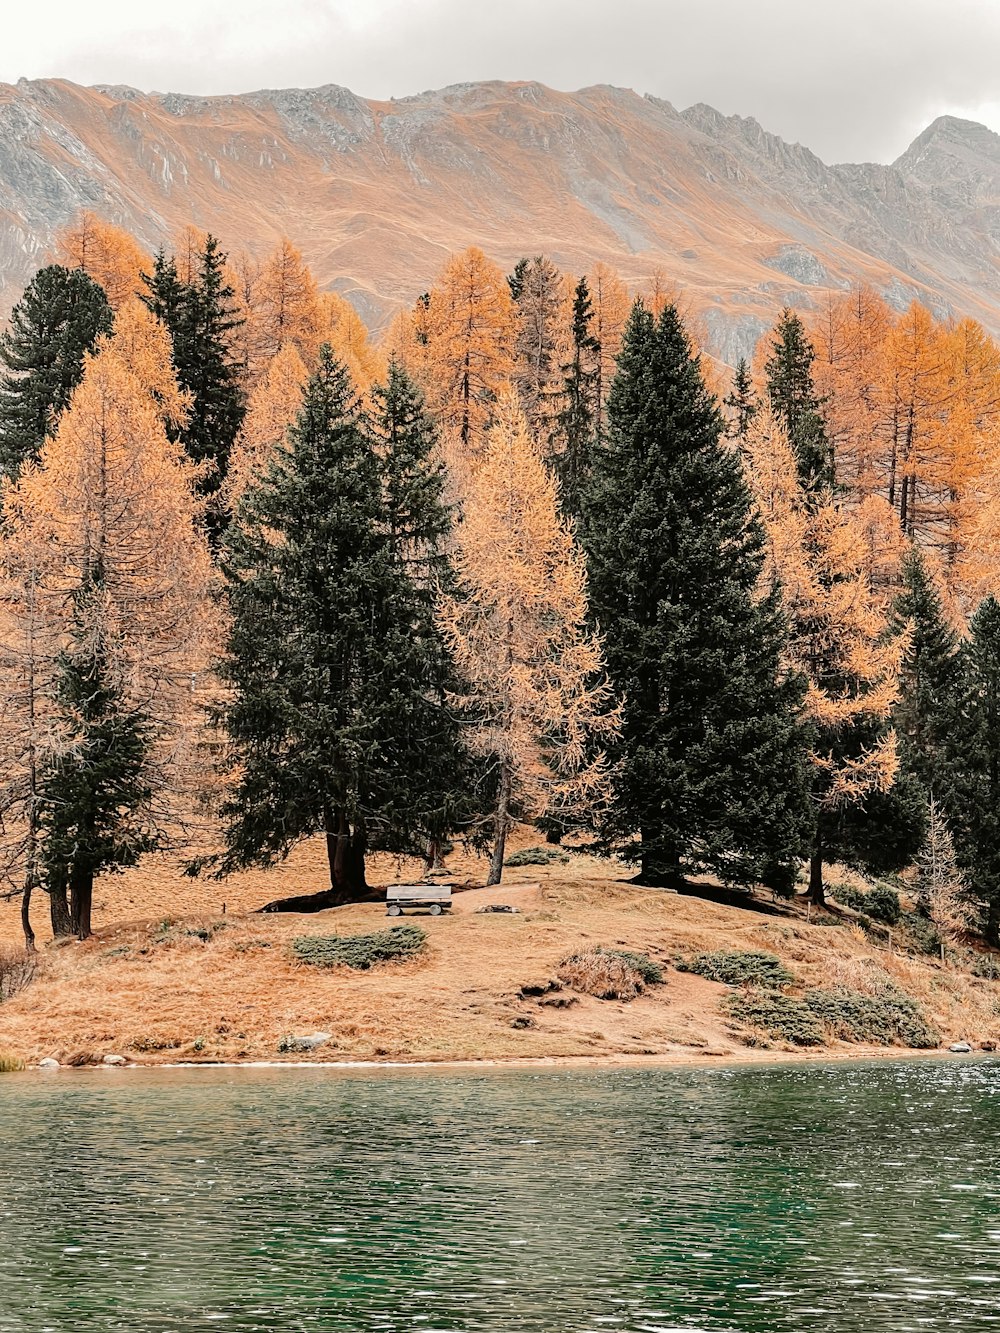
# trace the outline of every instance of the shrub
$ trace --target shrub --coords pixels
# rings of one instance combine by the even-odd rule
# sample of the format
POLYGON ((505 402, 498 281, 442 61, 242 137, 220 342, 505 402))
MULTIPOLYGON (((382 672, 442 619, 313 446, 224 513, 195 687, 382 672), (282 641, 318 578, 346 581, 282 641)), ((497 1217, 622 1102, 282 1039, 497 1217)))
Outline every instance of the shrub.
POLYGON ((918 952, 929 955, 940 954, 941 938, 935 926, 929 919, 918 912, 913 911, 902 913, 902 923, 910 937, 912 943, 918 952))
POLYGON ((830 887, 830 894, 836 901, 857 911, 874 920, 890 926, 897 925, 901 919, 902 909, 898 893, 893 889, 884 885, 876 885, 870 891, 843 884, 838 884, 830 887))
POLYGON ((365 935, 338 937, 311 936, 295 938, 291 943, 295 955, 301 962, 322 967, 346 966, 358 970, 367 970, 376 964, 414 956, 424 951, 427 933, 419 926, 408 924, 365 935))
POLYGON ((19 1058, 9 1054, 0 1053, 0 1074, 18 1072, 25 1070, 25 1063, 19 1058))
POLYGON ((35 977, 37 969, 37 956, 33 953, 21 948, 0 945, 0 1003, 9 1000, 26 988, 35 977))
POLYGON ((772 1037, 789 1041, 798 1046, 814 1046, 823 1044, 824 1034, 822 1027, 808 1006, 801 1000, 787 995, 780 991, 761 989, 741 992, 726 997, 726 1008, 731 1016, 740 1023, 763 1032, 772 1037))
POLYGON ((602 999, 630 1001, 643 992, 647 984, 663 980, 662 970, 645 955, 610 949, 596 948, 567 957, 559 966, 558 979, 575 990, 602 999))
POLYGON ((506 859, 504 863, 506 867, 543 866, 555 863, 567 863, 570 859, 568 854, 557 847, 551 846, 536 846, 518 850, 510 854, 506 859))
POLYGON ((926 1049, 938 1046, 940 1038, 927 1024, 917 1004, 908 995, 892 986, 886 986, 879 995, 870 995, 840 987, 807 991, 803 999, 810 1011, 831 1035, 845 1041, 886 1045, 900 1043, 913 1049, 926 1049))
POLYGON ((777 956, 765 952, 718 951, 700 954, 689 960, 682 960, 677 963, 678 970, 692 972, 711 980, 734 986, 758 986, 774 990, 795 980, 794 975, 777 956))
POLYGON ((1000 980, 1000 956, 989 954, 980 954, 975 959, 972 966, 972 974, 978 978, 991 981, 1000 980))

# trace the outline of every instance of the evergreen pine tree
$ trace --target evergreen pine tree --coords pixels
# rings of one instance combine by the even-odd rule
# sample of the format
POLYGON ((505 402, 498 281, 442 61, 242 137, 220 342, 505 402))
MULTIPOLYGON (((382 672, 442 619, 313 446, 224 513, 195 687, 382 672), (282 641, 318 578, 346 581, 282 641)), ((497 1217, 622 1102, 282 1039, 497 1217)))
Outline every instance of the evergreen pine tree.
POLYGON ((745 439, 750 425, 759 410, 759 403, 754 387, 749 366, 745 358, 740 358, 735 371, 729 395, 724 399, 724 405, 729 411, 729 436, 737 441, 745 439))
POLYGON ((455 753, 454 725, 441 698, 441 649, 431 621, 431 574, 436 558, 418 549, 441 534, 440 475, 428 460, 429 438, 411 393, 397 376, 383 394, 378 415, 378 447, 367 437, 350 379, 325 346, 285 449, 276 454, 265 477, 247 491, 222 549, 232 627, 221 672, 231 691, 220 715, 229 733, 236 781, 225 810, 228 849, 221 869, 277 862, 302 838, 318 833, 326 837, 331 889, 306 904, 317 908, 357 896, 365 891, 364 857, 369 848, 415 853, 429 834, 442 832, 449 791, 441 776, 455 753))
POLYGON ((949 715, 953 709, 958 670, 958 639, 945 620, 940 598, 918 549, 913 547, 903 567, 903 586, 895 602, 895 616, 898 628, 911 628, 910 646, 900 668, 899 695, 893 719, 900 741, 901 761, 904 767, 918 778, 927 793, 934 793, 949 715))
POLYGON ((722 415, 708 392, 675 306, 667 304, 657 322, 638 302, 630 318, 609 403, 608 438, 597 451, 582 531, 589 558, 592 615, 605 636, 607 663, 613 682, 626 701, 615 798, 605 832, 615 842, 641 835, 626 851, 640 861, 644 882, 677 884, 684 867, 710 870, 733 882, 752 882, 779 872, 787 887, 791 862, 800 855, 808 822, 804 742, 798 719, 803 686, 780 667, 786 636, 778 595, 757 593, 764 562, 764 538, 736 455, 724 446, 722 415))
POLYGON ((815 390, 813 376, 815 352, 798 315, 785 308, 775 331, 765 368, 769 398, 773 412, 783 425, 797 461, 800 478, 807 493, 816 493, 834 486, 833 457, 822 412, 822 403, 815 390))
POLYGON ((232 289, 225 275, 225 256, 215 238, 208 235, 191 284, 180 280, 174 258, 167 259, 162 252, 157 256, 152 277, 148 279, 147 305, 162 319, 171 335, 174 365, 180 388, 191 395, 188 417, 177 436, 191 459, 204 468, 198 489, 210 500, 206 515, 210 531, 217 537, 226 525, 220 506, 211 500, 225 483, 231 451, 247 411, 238 369, 229 352, 229 337, 239 323, 232 289))
POLYGON ((991 596, 982 603, 969 624, 968 635, 960 647, 957 660, 958 676, 955 704, 943 727, 944 749, 937 783, 957 854, 971 898, 983 906, 983 928, 988 943, 1000 947, 1000 604, 991 596))
POLYGON ((524 290, 525 278, 530 262, 527 257, 523 257, 516 262, 513 272, 507 276, 507 280, 513 302, 519 301, 524 290))
POLYGON ((9 326, 0 337, 0 476, 16 480, 25 463, 36 460, 44 440, 54 432, 58 418, 82 376, 85 354, 93 350, 98 337, 112 328, 112 313, 103 290, 84 272, 53 264, 38 271, 13 309, 9 326))
POLYGON ((586 277, 581 277, 574 292, 571 332, 571 358, 563 368, 564 380, 563 385, 564 405, 557 422, 557 449, 553 459, 560 484, 560 498, 563 511, 572 516, 579 516, 582 496, 589 476, 590 458, 596 427, 600 345, 591 332, 593 309, 586 277))
POLYGON ((135 864, 139 857, 157 845, 148 816, 152 794, 147 769, 152 730, 143 715, 126 704, 121 682, 116 679, 113 651, 109 651, 103 593, 103 575, 99 564, 86 574, 74 600, 75 612, 71 644, 58 659, 55 693, 61 730, 60 748, 41 781, 40 800, 41 863, 47 882, 59 896, 68 888, 72 930, 80 939, 90 937, 94 879, 101 871, 116 871, 135 864))

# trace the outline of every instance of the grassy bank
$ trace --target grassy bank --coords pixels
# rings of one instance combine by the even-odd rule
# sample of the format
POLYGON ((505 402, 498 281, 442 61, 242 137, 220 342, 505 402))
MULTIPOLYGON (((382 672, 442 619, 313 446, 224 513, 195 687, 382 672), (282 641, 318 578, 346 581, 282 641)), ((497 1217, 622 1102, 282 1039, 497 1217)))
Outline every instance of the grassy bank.
MULTIPOLYGON (((891 951, 848 912, 808 921, 803 907, 763 901, 746 905, 642 889, 623 881, 624 870, 586 856, 511 868, 500 888, 460 893, 451 916, 407 918, 424 932, 393 957, 382 933, 390 926, 380 905, 351 906, 311 916, 254 915, 251 909, 280 893, 321 886, 319 848, 305 848, 280 875, 249 875, 220 886, 191 883, 160 864, 100 885, 97 935, 87 942, 43 947, 36 979, 0 1007, 0 1051, 15 1059, 87 1063, 112 1053, 143 1064, 193 1060, 464 1060, 542 1058, 718 1058, 864 1049, 868 1042, 924 1046, 966 1039, 976 1047, 1000 1041, 1000 983, 932 957, 904 954, 898 931, 891 951), (330 949, 329 939, 373 935, 369 942, 330 949), (298 1045, 299 1037, 328 1034, 314 1049, 298 1045), (479 911, 497 903, 517 908, 512 914, 479 911), (759 954, 781 962, 761 965, 759 954)), ((16 904, 2 905, 0 940, 16 940, 16 904)), ((385 862, 372 876, 386 882, 411 869, 385 862)), ((455 872, 471 878, 478 866, 459 858, 455 872)))

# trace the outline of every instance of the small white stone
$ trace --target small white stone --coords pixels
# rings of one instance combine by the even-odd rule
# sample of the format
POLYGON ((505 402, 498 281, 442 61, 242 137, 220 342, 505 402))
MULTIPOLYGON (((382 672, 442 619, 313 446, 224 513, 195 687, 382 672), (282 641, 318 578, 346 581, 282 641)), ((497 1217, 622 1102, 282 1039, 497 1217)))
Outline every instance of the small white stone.
POLYGON ((125 1066, 128 1062, 126 1058, 120 1055, 114 1054, 106 1054, 102 1060, 102 1064, 106 1066, 125 1066))
POLYGON ((970 1045, 966 1042, 959 1042, 952 1044, 949 1048, 950 1052, 955 1053, 970 1053, 972 1049, 970 1045))
POLYGON ((51 1057, 47 1057, 40 1061, 38 1067, 40 1069, 58 1069, 60 1066, 59 1061, 51 1057))

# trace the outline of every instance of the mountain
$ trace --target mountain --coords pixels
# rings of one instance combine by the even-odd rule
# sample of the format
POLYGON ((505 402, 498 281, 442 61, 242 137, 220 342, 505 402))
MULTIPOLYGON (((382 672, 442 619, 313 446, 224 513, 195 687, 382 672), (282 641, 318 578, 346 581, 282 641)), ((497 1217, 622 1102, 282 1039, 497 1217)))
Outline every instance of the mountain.
POLYGON ((784 303, 807 308, 861 278, 901 308, 917 295, 939 313, 971 314, 1000 334, 1000 137, 980 125, 946 116, 933 122, 894 164, 827 165, 808 150, 770 134, 751 118, 726 117, 704 104, 679 111, 667 101, 604 85, 564 94, 535 83, 472 83, 385 102, 365 100, 338 86, 206 98, 142 93, 127 87, 80 87, 66 81, 0 83, 0 306, 7 308, 52 246, 54 234, 82 207, 93 208, 156 248, 189 220, 217 233, 228 247, 264 251, 285 233, 299 245, 321 281, 348 296, 374 328, 426 289, 449 252, 475 242, 506 265, 522 255, 545 252, 570 272, 603 258, 639 285, 658 267, 684 290, 715 351, 728 360, 748 351, 784 303))

